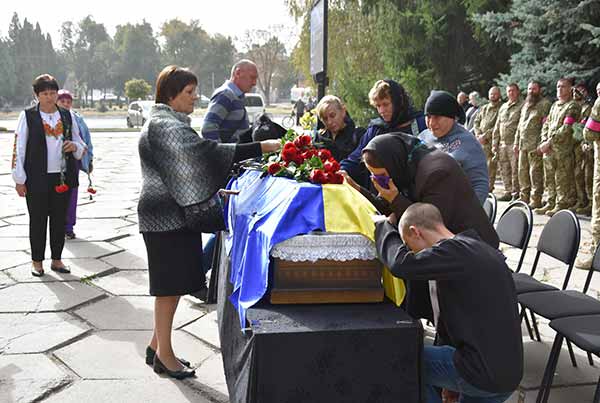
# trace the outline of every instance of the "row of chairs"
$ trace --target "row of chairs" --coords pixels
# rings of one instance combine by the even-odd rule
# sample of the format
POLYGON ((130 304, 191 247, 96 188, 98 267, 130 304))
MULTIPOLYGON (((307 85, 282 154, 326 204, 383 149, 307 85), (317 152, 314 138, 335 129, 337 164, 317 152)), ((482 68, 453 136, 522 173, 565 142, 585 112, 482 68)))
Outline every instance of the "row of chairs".
MULTIPOLYGON (((556 331, 556 335, 537 398, 536 403, 547 402, 562 344, 566 340, 568 349, 573 365, 577 366, 571 343, 587 352, 590 365, 593 365, 592 354, 600 357, 600 301, 586 294, 589 289, 594 272, 600 271, 600 247, 596 252, 582 291, 567 290, 580 242, 580 227, 578 218, 568 210, 559 211, 544 226, 536 247, 536 255, 529 274, 522 273, 521 269, 533 228, 533 215, 528 205, 519 201, 510 204, 498 221, 496 229, 501 242, 514 247, 522 251, 513 275, 519 302, 521 306, 521 320, 525 319, 529 335, 533 340, 532 327, 538 341, 541 341, 535 316, 536 314, 550 320, 550 327, 556 331), (560 289, 549 284, 539 281, 533 277, 535 273, 542 254, 553 257, 566 265, 565 275, 560 289), (531 314, 531 326, 527 315, 527 309, 531 314)), ((497 204, 492 194, 483 206, 490 219, 494 223, 497 208, 497 204)), ((594 396, 594 403, 600 403, 600 378, 594 396)))

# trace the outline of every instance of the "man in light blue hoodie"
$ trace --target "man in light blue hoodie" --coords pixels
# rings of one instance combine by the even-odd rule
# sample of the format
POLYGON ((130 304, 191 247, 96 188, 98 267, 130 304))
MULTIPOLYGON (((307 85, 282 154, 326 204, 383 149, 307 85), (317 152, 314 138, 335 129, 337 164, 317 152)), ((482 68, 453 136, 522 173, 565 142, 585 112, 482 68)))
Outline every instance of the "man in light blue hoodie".
POLYGON ((463 109, 449 92, 433 90, 427 100, 425 106, 426 123, 428 128, 419 134, 419 138, 423 141, 450 155, 459 163, 469 180, 474 191, 482 205, 488 196, 489 186, 489 181, 485 155, 482 147, 475 137, 463 126, 465 119, 465 114, 463 109))

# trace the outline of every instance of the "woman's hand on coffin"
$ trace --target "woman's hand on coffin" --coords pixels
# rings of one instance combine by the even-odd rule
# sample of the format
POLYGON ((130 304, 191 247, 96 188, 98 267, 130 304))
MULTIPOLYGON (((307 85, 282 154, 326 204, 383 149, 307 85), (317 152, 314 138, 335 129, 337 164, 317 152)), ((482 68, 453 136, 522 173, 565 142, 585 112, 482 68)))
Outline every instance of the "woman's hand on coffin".
POLYGON ((263 154, 266 153, 271 153, 279 151, 281 148, 281 141, 279 140, 265 140, 260 142, 261 146, 261 150, 263 154))
POLYGON ((355 189, 360 191, 360 187, 345 170, 339 170, 337 173, 342 175, 347 183, 355 189))
POLYGON ((399 192, 391 177, 388 183, 388 188, 383 188, 375 179, 371 178, 371 180, 375 188, 378 192, 380 196, 384 198, 388 203, 392 203, 392 202, 396 197, 399 193, 399 192))

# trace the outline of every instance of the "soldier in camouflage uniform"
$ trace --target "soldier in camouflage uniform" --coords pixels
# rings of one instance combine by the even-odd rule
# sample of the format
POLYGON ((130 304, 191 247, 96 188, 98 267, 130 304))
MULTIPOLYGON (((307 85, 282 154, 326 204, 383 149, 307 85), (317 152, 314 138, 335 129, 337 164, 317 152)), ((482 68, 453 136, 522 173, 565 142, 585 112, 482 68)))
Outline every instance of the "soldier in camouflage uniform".
POLYGON ((589 250, 590 256, 576 261, 576 267, 585 268, 589 269, 591 266, 593 254, 600 240, 600 96, 594 103, 590 116, 586 121, 586 125, 583 131, 584 140, 593 144, 594 150, 594 164, 593 187, 591 228, 592 240, 589 250))
POLYGON ((506 91, 508 100, 500 107, 497 120, 492 135, 492 150, 494 155, 498 156, 505 193, 497 199, 500 201, 507 201, 516 200, 519 196, 519 188, 517 158, 513 150, 515 134, 518 125, 523 102, 520 98, 520 89, 516 83, 511 83, 506 87, 506 91))
POLYGON ((576 195, 573 187, 574 177, 573 124, 578 122, 581 110, 579 106, 572 98, 572 80, 561 78, 557 83, 557 100, 552 106, 547 120, 542 127, 542 142, 537 149, 543 154, 545 177, 546 181, 545 186, 548 193, 548 199, 546 205, 534 211, 537 213, 544 213, 548 216, 552 216, 561 209, 566 209, 575 204, 576 195))
POLYGON ((592 186, 593 182, 593 145, 583 140, 583 130, 587 119, 590 115, 592 106, 588 101, 588 91, 584 84, 579 83, 574 90, 573 97, 581 108, 581 115, 580 122, 574 124, 574 139, 575 143, 574 147, 575 163, 575 181, 577 196, 577 203, 571 210, 578 214, 591 215, 592 186))
POLYGON ((498 87, 495 86, 490 88, 488 95, 489 103, 481 107, 476 115, 473 127, 474 133, 484 150, 487 162, 490 188, 491 193, 494 189, 494 185, 496 176, 497 160, 492 151, 492 135, 493 131, 501 104, 500 91, 498 87))
POLYGON ((542 207, 542 198, 544 191, 544 176, 542 156, 537 149, 541 140, 541 132, 542 126, 546 119, 551 105, 549 101, 542 97, 541 90, 541 85, 538 81, 533 81, 528 84, 527 93, 527 97, 522 107, 514 142, 514 151, 518 158, 518 172, 520 188, 520 199, 529 204, 532 209, 534 209, 542 207))

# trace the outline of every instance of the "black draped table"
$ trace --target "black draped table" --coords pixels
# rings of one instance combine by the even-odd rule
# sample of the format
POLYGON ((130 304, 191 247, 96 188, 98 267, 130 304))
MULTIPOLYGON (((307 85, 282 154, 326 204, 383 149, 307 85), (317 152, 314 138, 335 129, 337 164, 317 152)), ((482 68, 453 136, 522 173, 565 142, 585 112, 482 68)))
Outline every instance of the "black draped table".
POLYGON ((412 319, 402 310, 390 303, 364 304, 276 305, 263 301, 247 311, 247 326, 242 333, 237 313, 228 300, 232 287, 228 280, 230 264, 220 241, 216 262, 218 266, 218 308, 220 340, 225 373, 231 402, 282 403, 313 403, 372 402, 417 403, 421 401, 422 391, 420 380, 423 332, 420 322, 412 319))

